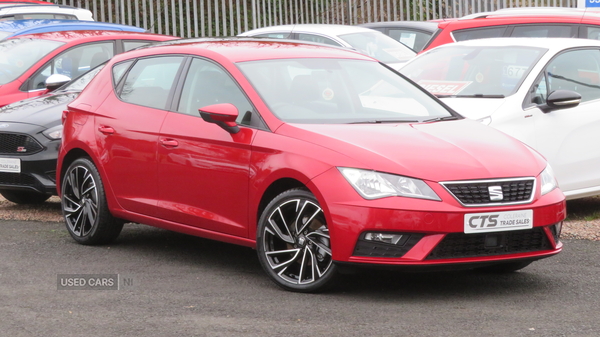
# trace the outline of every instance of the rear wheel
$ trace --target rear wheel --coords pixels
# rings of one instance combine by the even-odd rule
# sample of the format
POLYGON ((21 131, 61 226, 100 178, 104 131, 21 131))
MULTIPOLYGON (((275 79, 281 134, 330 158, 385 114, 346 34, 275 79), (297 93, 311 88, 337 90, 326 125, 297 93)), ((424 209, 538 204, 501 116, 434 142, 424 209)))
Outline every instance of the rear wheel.
POLYGON ((302 292, 314 292, 322 290, 331 285, 337 270, 332 259, 329 230, 326 223, 323 211, 314 196, 310 192, 299 189, 293 189, 282 193, 273 199, 263 212, 259 221, 257 235, 257 249, 259 260, 263 268, 272 280, 281 287, 287 290, 302 292))
POLYGON ((88 158, 81 158, 74 161, 69 167, 62 178, 62 192, 61 205, 67 228, 70 234, 78 243, 88 245, 109 243, 118 237, 123 227, 123 221, 112 216, 109 211, 101 178, 95 165, 88 158))
POLYGON ((2 190, 0 193, 4 198, 14 203, 21 204, 38 204, 44 202, 52 196, 50 195, 36 192, 28 191, 3 190, 2 190))

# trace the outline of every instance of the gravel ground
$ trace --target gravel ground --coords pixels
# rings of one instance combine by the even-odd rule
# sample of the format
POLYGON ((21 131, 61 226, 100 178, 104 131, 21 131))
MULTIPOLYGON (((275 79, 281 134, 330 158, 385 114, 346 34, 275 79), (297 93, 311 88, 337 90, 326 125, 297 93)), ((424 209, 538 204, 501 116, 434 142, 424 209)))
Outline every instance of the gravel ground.
MULTIPOLYGON (((568 217, 563 227, 562 236, 563 239, 580 239, 600 241, 600 196, 567 201, 568 217)), ((63 221, 60 208, 60 199, 57 197, 52 197, 46 202, 40 205, 17 205, 6 200, 0 196, 0 220, 27 220, 40 221, 61 222, 63 221)))

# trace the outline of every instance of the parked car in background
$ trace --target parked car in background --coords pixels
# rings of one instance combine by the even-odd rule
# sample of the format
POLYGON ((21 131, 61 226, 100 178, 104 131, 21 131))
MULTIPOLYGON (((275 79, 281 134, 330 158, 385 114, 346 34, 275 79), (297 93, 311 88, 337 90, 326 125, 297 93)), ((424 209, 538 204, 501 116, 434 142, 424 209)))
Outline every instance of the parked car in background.
POLYGON ((108 30, 134 32, 148 32, 145 29, 134 26, 111 23, 107 23, 92 21, 44 19, 30 19, 28 20, 12 20, 0 21, 0 39, 5 39, 16 36, 23 35, 49 32, 62 31, 89 30, 108 30))
POLYGON ((417 53, 421 51, 430 39, 438 30, 438 22, 426 21, 388 21, 386 22, 376 22, 361 24, 359 26, 379 31, 391 37, 407 46, 417 53))
MULTIPOLYGON (((438 47, 419 56, 402 68, 400 72, 438 96, 445 103, 466 117, 479 120, 504 132, 522 141, 543 154, 552 166, 561 188, 568 199, 578 198, 600 194, 600 172, 597 168, 600 163, 600 113, 600 41, 585 39, 544 39, 505 38, 467 41, 438 47)), ((508 165, 516 165, 516 161, 510 160, 508 165)))
POLYGON ((43 202, 56 193, 55 176, 58 151, 61 141, 63 127, 61 121, 62 112, 66 109, 67 104, 73 101, 103 66, 102 64, 52 92, 39 97, 23 100, 0 108, 0 164, 14 163, 11 170, 0 165, 0 195, 12 202, 20 204, 33 204, 43 202))
POLYGON ((13 0, 15 1, 7 0, 0 0, 0 6, 17 5, 53 5, 53 3, 48 2, 44 1, 32 0, 13 0))
POLYGON ((307 41, 352 49, 372 57, 397 69, 404 63, 416 55, 414 51, 403 44, 377 31, 363 27, 340 25, 312 24, 299 24, 295 25, 286 25, 266 27, 253 30, 240 34, 237 36, 256 37, 261 37, 307 41))
POLYGON ((11 4, 15 5, 20 4, 38 4, 50 5, 54 4, 46 1, 32 0, 0 0, 0 4, 11 4))
POLYGON ((92 12, 86 9, 63 5, 43 4, 22 4, 0 3, 0 21, 5 20, 39 19, 64 19, 79 20, 94 21, 92 12))
POLYGON ((508 9, 491 12, 473 14, 457 20, 444 21, 438 24, 440 31, 434 35, 423 50, 428 50, 443 44, 476 39, 500 37, 556 37, 573 38, 600 39, 600 12, 569 8, 520 8, 518 9, 508 9))
POLYGON ((95 66, 109 59, 115 54, 130 50, 154 41, 161 41, 173 39, 176 37, 143 33, 94 30, 84 31, 65 31, 24 35, 0 41, 0 106, 24 99, 38 96, 46 92, 46 80, 50 75, 59 74, 68 77, 67 81, 86 72, 95 66))
POLYGON ((515 271, 538 259, 561 252, 560 231, 566 213, 564 197, 543 157, 520 141, 447 109, 425 91, 372 58, 340 48, 271 39, 217 39, 197 43, 168 42, 114 56, 64 113, 64 130, 57 168, 57 182, 67 229, 75 241, 89 245, 115 241, 127 220, 255 248, 261 265, 272 280, 285 289, 302 292, 318 291, 331 284, 340 265, 428 269, 485 268, 501 271, 515 271))

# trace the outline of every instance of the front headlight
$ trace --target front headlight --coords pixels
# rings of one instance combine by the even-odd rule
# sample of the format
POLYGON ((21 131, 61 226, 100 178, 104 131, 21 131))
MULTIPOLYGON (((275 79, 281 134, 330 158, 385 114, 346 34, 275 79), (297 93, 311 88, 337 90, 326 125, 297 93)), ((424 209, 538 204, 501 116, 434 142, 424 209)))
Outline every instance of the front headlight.
POLYGON ((550 165, 548 164, 544 170, 540 175, 541 183, 541 195, 545 195, 553 190, 558 187, 558 184, 553 171, 550 165))
POLYGON ((367 170, 352 168, 338 167, 339 170, 345 178, 364 199, 375 199, 393 196, 400 196, 405 197, 426 199, 442 201, 437 195, 424 181, 417 179, 402 176, 367 170))
POLYGON ((64 125, 60 124, 45 131, 43 133, 46 137, 52 140, 57 140, 62 138, 63 126, 64 125))

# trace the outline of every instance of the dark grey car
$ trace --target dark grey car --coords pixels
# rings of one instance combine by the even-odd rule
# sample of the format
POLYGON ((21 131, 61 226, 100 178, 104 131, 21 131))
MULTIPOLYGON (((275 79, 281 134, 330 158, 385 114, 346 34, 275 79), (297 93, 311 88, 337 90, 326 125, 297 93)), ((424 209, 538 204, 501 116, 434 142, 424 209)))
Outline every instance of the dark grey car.
POLYGON ((71 101, 73 101, 104 65, 100 65, 52 92, 38 97, 17 102, 0 108, 0 194, 9 201, 21 204, 41 203, 56 193, 55 177, 58 152, 62 136, 62 112, 71 101))

